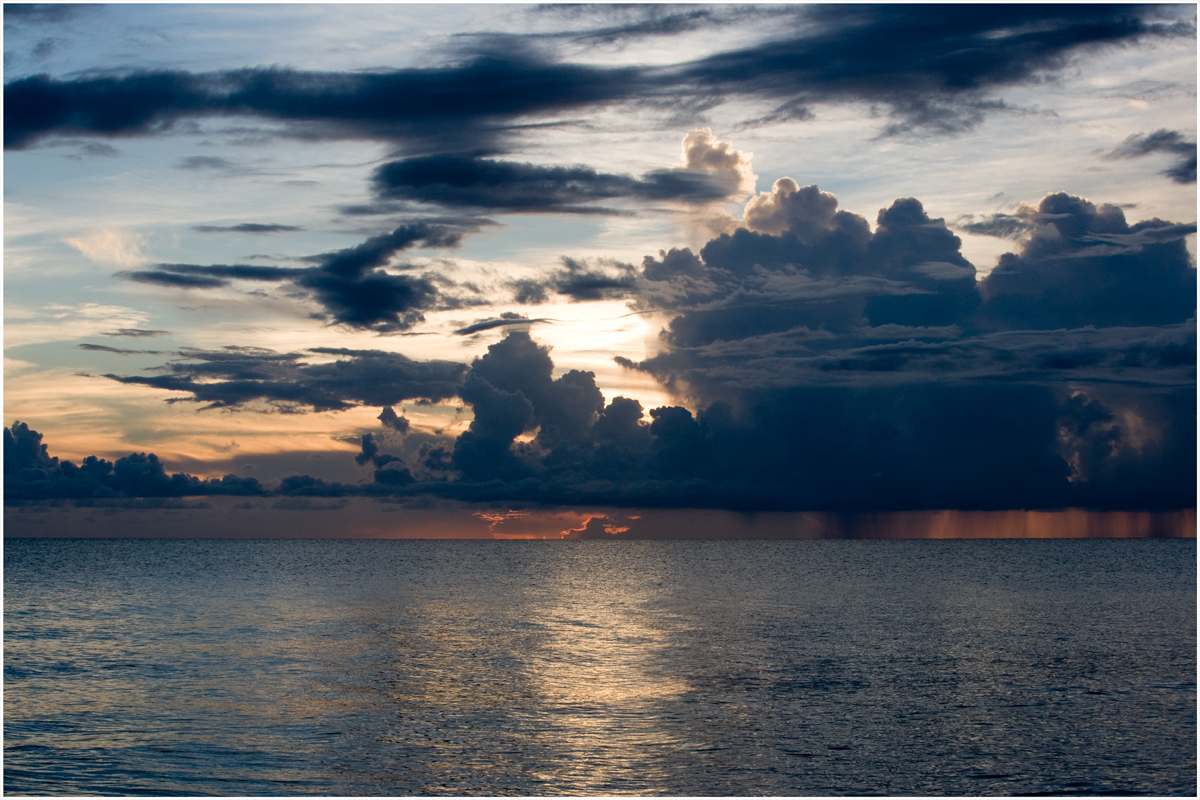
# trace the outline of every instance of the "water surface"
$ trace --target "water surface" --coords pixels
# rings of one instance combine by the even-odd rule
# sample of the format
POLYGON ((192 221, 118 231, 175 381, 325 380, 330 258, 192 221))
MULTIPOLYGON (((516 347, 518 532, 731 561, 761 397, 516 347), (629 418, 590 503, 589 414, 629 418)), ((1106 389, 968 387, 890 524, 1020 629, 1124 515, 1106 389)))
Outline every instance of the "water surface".
POLYGON ((485 795, 1194 794, 1196 789, 1196 540, 501 542, 473 541, 8 539, 5 543, 4 784, 9 794, 481 794, 485 795))

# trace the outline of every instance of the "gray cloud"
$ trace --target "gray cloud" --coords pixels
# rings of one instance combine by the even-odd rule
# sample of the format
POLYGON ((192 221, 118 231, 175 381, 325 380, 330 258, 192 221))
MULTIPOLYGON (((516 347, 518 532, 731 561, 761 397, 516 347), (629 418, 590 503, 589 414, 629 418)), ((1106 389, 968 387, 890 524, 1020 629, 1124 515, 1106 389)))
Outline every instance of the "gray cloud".
POLYGON ((1175 163, 1162 173, 1177 183, 1196 183, 1197 163, 1197 145, 1195 141, 1187 141, 1180 132, 1166 129, 1160 129, 1149 134, 1136 134, 1129 137, 1117 148, 1109 154, 1109 158, 1125 159, 1138 157, 1157 152, 1169 153, 1179 157, 1175 163))
POLYGON ((169 334, 169 331, 147 329, 125 328, 120 328, 115 331, 107 332, 102 332, 102 335, 113 337, 132 337, 136 338, 149 337, 169 334))
POLYGON ((459 384, 468 367, 454 362, 439 361, 417 362, 397 353, 372 350, 353 350, 330 348, 311 348, 307 353, 319 356, 342 356, 329 363, 310 363, 311 355, 230 346, 219 351, 178 350, 177 359, 159 368, 159 376, 103 376, 116 381, 185 394, 168 400, 203 403, 205 408, 240 408, 254 403, 281 412, 344 410, 360 405, 383 407, 395 405, 406 400, 424 399, 437 402, 457 396, 459 384))
MULTIPOLYGON (((804 117, 814 105, 847 102, 876 104, 890 115, 884 134, 919 131, 952 134, 971 128, 988 114, 1008 106, 992 92, 1052 77, 1078 55, 1107 46, 1124 46, 1173 37, 1195 37, 1194 23, 1185 11, 1153 6, 847 6, 807 6, 775 39, 669 67, 606 67, 563 63, 536 52, 527 37, 486 37, 455 42, 461 52, 452 66, 362 73, 318 73, 276 68, 243 69, 209 73, 149 72, 59 80, 42 74, 16 80, 5 85, 5 147, 25 148, 52 134, 143 135, 167 129, 184 118, 220 115, 248 115, 285 124, 294 136, 375 139, 406 143, 414 152, 439 153, 499 152, 521 122, 628 101, 672 111, 715 105, 729 98, 759 98, 775 104, 769 118, 804 117)), ((668 26, 687 23, 678 15, 668 26)))
POLYGON ((418 220, 401 225, 390 232, 373 236, 355 246, 336 251, 308 256, 301 259, 315 266, 301 268, 247 265, 156 264, 156 269, 118 273, 116 277, 174 288, 201 289, 227 287, 235 280, 283 283, 291 283, 322 306, 324 318, 335 324, 387 334, 407 331, 424 319, 422 311, 441 306, 458 307, 464 304, 463 299, 445 296, 442 288, 454 285, 442 276, 432 273, 417 275, 391 272, 385 269, 396 254, 415 247, 438 248, 457 247, 465 231, 475 230, 482 222, 469 219, 456 226, 418 220))
POLYGON ((300 231, 304 229, 298 227, 274 223, 243 223, 231 226, 197 225, 192 228, 195 232, 206 233, 224 233, 228 232, 237 233, 262 234, 271 233, 300 231))

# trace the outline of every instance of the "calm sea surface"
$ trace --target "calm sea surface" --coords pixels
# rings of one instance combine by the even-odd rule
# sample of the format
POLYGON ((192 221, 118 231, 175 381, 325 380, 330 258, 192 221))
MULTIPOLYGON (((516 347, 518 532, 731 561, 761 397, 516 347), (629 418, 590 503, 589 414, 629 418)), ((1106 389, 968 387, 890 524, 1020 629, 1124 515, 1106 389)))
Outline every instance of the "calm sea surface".
POLYGON ((8 539, 4 546, 4 790, 11 794, 480 794, 489 795, 1192 794, 1196 793, 1196 540, 521 542, 8 539))

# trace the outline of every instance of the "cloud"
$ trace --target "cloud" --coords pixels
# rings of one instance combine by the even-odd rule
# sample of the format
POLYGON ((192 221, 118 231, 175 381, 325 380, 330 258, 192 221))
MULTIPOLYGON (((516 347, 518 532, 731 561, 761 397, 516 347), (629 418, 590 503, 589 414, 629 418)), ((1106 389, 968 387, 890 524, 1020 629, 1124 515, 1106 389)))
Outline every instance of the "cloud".
POLYGON ((619 198, 655 201, 674 201, 701 204, 723 199, 739 190, 740 173, 735 169, 722 171, 709 168, 654 170, 640 177, 602 173, 584 165, 564 166, 546 166, 453 154, 416 157, 384 164, 373 175, 373 186, 380 199, 409 201, 496 212, 529 213, 609 214, 617 212, 596 203, 619 198))
POLYGON ((1076 328, 1088 325, 1107 326, 1171 325, 1195 316, 1196 273, 1184 237, 1195 232, 1195 224, 1176 224, 1152 218, 1130 225, 1119 207, 1095 203, 1060 192, 1044 197, 1031 220, 1031 234, 1018 253, 1005 254, 978 288, 985 301, 981 311, 983 323, 991 327, 1076 328))
POLYGON ((732 186, 730 195, 745 195, 753 192, 757 178, 751 167, 752 154, 733 149, 730 142, 717 140, 709 127, 702 127, 688 132, 682 143, 682 164, 684 169, 707 173, 716 176, 723 176, 732 186))
POLYGON ((170 272, 157 270, 137 271, 116 273, 116 277, 118 277, 140 283, 153 284, 172 288, 193 289, 219 288, 229 285, 228 281, 217 278, 194 275, 177 274, 170 272))
POLYGON ((138 338, 165 335, 169 333, 168 331, 148 329, 130 328, 120 328, 114 331, 101 332, 102 335, 113 337, 131 337, 138 338))
POLYGON ((1076 56, 1106 46, 1128 46, 1163 38, 1195 36, 1194 23, 1182 12, 1151 6, 962 6, 950 7, 810 6, 778 38, 675 65, 648 67, 611 67, 566 63, 533 54, 529 37, 491 37, 471 40, 475 52, 459 53, 451 65, 388 71, 343 73, 254 68, 204 73, 148 71, 60 80, 44 74, 21 78, 5 84, 5 148, 20 150, 54 134, 143 135, 166 131, 182 119, 223 115, 253 116, 285 124, 290 134, 312 138, 360 138, 400 142, 426 154, 497 152, 522 123, 629 101, 669 111, 715 104, 730 98, 766 100, 774 109, 759 122, 812 115, 811 106, 826 103, 866 103, 885 109, 891 120, 883 134, 923 131, 950 135, 973 127, 990 112, 1009 107, 991 92, 1051 78, 1076 56))
POLYGON ((109 145, 101 143, 91 142, 81 146, 81 151, 82 155, 111 157, 120 155, 120 151, 109 145))
POLYGON ((564 268, 554 273, 549 279, 549 284, 557 293, 569 297, 572 302, 582 302, 626 297, 634 291, 637 285, 637 269, 632 265, 612 260, 598 260, 594 266, 585 261, 563 256, 562 261, 564 268))
POLYGON ((743 229, 714 238, 699 251, 673 250, 645 259, 636 306, 670 314, 660 353, 639 363, 618 358, 622 366, 646 372, 699 411, 652 409, 655 459, 647 479, 668 480, 666 494, 695 503, 706 492, 752 507, 932 507, 993 508, 1015 503, 1036 507, 1079 504, 1112 507, 1185 507, 1194 502, 1195 274, 1183 240, 1196 226, 1155 220, 1128 224, 1119 208, 1056 193, 1009 216, 1021 226, 1024 243, 979 284, 944 221, 929 218, 917 200, 901 199, 880 211, 873 234, 861 217, 837 210, 836 197, 785 179, 749 203, 743 229), (1138 437, 1139 449, 1123 437, 1128 430, 1151 431, 1138 437), (1079 421, 1082 407, 1104 424, 1079 421), (791 500, 782 500, 783 484, 792 486, 791 500))
POLYGON ((217 351, 178 350, 177 359, 157 369, 162 374, 151 376, 104 375, 114 381, 185 394, 167 401, 204 403, 206 408, 236 408, 252 406, 285 412, 343 410, 361 405, 387 407, 409 400, 424 399, 437 402, 457 396, 466 365, 445 361, 416 362, 400 354, 374 350, 355 350, 313 347, 307 353, 280 353, 263 349, 230 346, 217 351), (313 356, 341 356, 326 363, 311 363, 313 356))
POLYGON ((81 236, 68 238, 63 241, 77 250, 90 260, 98 264, 128 268, 139 265, 145 262, 141 249, 145 242, 145 237, 139 234, 117 229, 100 229, 81 236))
POLYGON ((481 56, 453 66, 363 73, 305 72, 281 68, 252 68, 209 73, 137 72, 118 77, 87 77, 63 81, 40 74, 5 84, 5 148, 31 147, 46 135, 87 133, 111 136, 143 135, 167 130, 182 118, 221 115, 249 115, 292 124, 295 134, 323 138, 359 138, 423 142, 440 150, 457 145, 466 150, 497 140, 502 123, 530 114, 544 114, 608 102, 628 95, 630 83, 639 80, 634 68, 609 69, 577 65, 545 63, 517 55, 510 57, 481 56))
POLYGON ((973 217, 969 216, 955 224, 955 228, 974 234, 1002 238, 1020 239, 1026 236, 1033 229, 1035 224, 1032 218, 1034 210, 1024 205, 1013 214, 995 213, 977 221, 973 217))
POLYGON ((301 231, 299 227, 274 223, 243 223, 231 226, 197 225, 192 228, 195 232, 206 233, 221 233, 230 232, 237 233, 260 234, 301 231))
POLYGON ((118 348, 109 346, 84 343, 76 345, 77 348, 92 351, 107 352, 120 355, 166 355, 165 351, 143 350, 138 350, 118 348))
POLYGON ((191 156, 181 160, 176 168, 190 170, 213 169, 230 169, 234 167, 233 163, 224 158, 208 156, 191 156))
POLYGON ((532 319, 514 312, 503 312, 499 318, 482 319, 454 331, 455 335, 470 335, 502 327, 520 326, 555 322, 547 318, 532 319))
POLYGON ((381 422, 383 426, 404 435, 408 432, 410 425, 409 421, 404 417, 396 414, 395 410, 391 406, 387 406, 382 411, 378 418, 381 422))
POLYGON ((80 14, 90 12, 97 7, 92 4, 14 3, 5 8, 3 12, 5 27, 22 24, 50 24, 64 22, 80 14))
POLYGON ((974 127, 990 112, 1008 108, 989 92, 1041 80, 1068 65, 1071 56, 1106 46, 1128 45, 1159 38, 1195 35, 1194 22, 1181 15, 1177 20, 1148 7, 1089 6, 964 6, 942 7, 829 5, 810 7, 800 34, 706 57, 682 66, 669 77, 675 92, 724 96, 759 97, 777 102, 774 111, 759 122, 806 118, 815 104, 834 102, 863 102, 887 109, 891 121, 883 130, 884 135, 914 133, 957 134, 974 127))
POLYGON ((112 462, 92 456, 87 457, 79 465, 50 456, 40 433, 18 421, 4 431, 4 495, 6 505, 26 500, 58 498, 169 497, 205 495, 259 495, 265 492, 256 479, 227 475, 220 479, 203 480, 183 473, 167 474, 164 465, 154 454, 134 453, 112 462))
MULTIPOLYGON (((761 15, 774 11, 740 6, 727 9, 715 6, 698 8, 663 5, 615 5, 551 5, 534 7, 530 10, 543 17, 549 15, 564 17, 569 22, 596 20, 600 27, 566 30, 532 35, 541 39, 564 40, 591 45, 614 45, 622 48, 647 38, 663 36, 673 36, 695 30, 727 24, 734 20, 743 21, 748 17, 761 15)), ((507 37, 503 34, 481 34, 488 37, 507 37)))
POLYGON ((511 281, 506 285, 513 291, 513 301, 521 304, 536 305, 548 302, 550 291, 568 297, 571 302, 586 302, 602 300, 627 298, 637 293, 641 282, 638 270, 635 266, 612 259, 601 258, 588 261, 564 256, 560 259, 563 267, 536 279, 528 278, 511 281))
POLYGON ((1187 141, 1180 132, 1166 129, 1160 129, 1149 134, 1136 134, 1129 137, 1117 148, 1109 154, 1108 158, 1123 159, 1134 158, 1157 152, 1164 152, 1179 156, 1178 160, 1170 167, 1162 173, 1177 183, 1185 184, 1196 183, 1197 161, 1197 145, 1195 141, 1187 141))
POLYGON ((774 183, 770 191, 761 193, 748 202, 744 210, 744 225, 750 230, 775 236, 800 224, 810 228, 815 226, 829 228, 833 225, 838 203, 832 194, 822 192, 815 186, 800 187, 792 178, 781 178, 774 183))
POLYGON ((453 286, 453 282, 435 273, 416 275, 391 272, 386 269, 396 254, 415 247, 440 248, 456 247, 465 231, 476 229, 481 222, 470 219, 456 226, 417 221, 400 225, 390 232, 374 236, 352 247, 301 258, 316 266, 299 268, 246 265, 157 264, 153 270, 117 273, 119 278, 182 289, 227 287, 234 280, 291 283, 323 307, 322 316, 333 324, 385 334, 406 331, 425 319, 422 312, 446 304, 456 308, 462 300, 445 296, 441 288, 453 286))

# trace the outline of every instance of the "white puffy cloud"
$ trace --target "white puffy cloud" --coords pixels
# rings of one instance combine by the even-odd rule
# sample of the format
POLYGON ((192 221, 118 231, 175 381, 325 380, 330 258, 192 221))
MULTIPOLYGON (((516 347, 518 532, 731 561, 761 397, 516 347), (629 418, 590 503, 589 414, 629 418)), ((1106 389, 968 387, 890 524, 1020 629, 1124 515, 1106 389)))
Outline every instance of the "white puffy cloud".
POLYGON ((757 178, 751 167, 752 154, 733 149, 731 142, 716 139, 711 129, 706 127, 689 131, 682 141, 682 162, 684 169, 701 170, 709 173, 729 176, 731 184, 736 187, 736 195, 743 196, 753 193, 757 178))
POLYGON ((789 177, 784 177, 775 181, 770 191, 760 193, 748 201, 745 207, 743 224, 749 229, 757 232, 778 235, 803 219, 806 226, 831 227, 838 205, 838 200, 834 195, 821 191, 815 186, 800 187, 796 181, 789 177))

